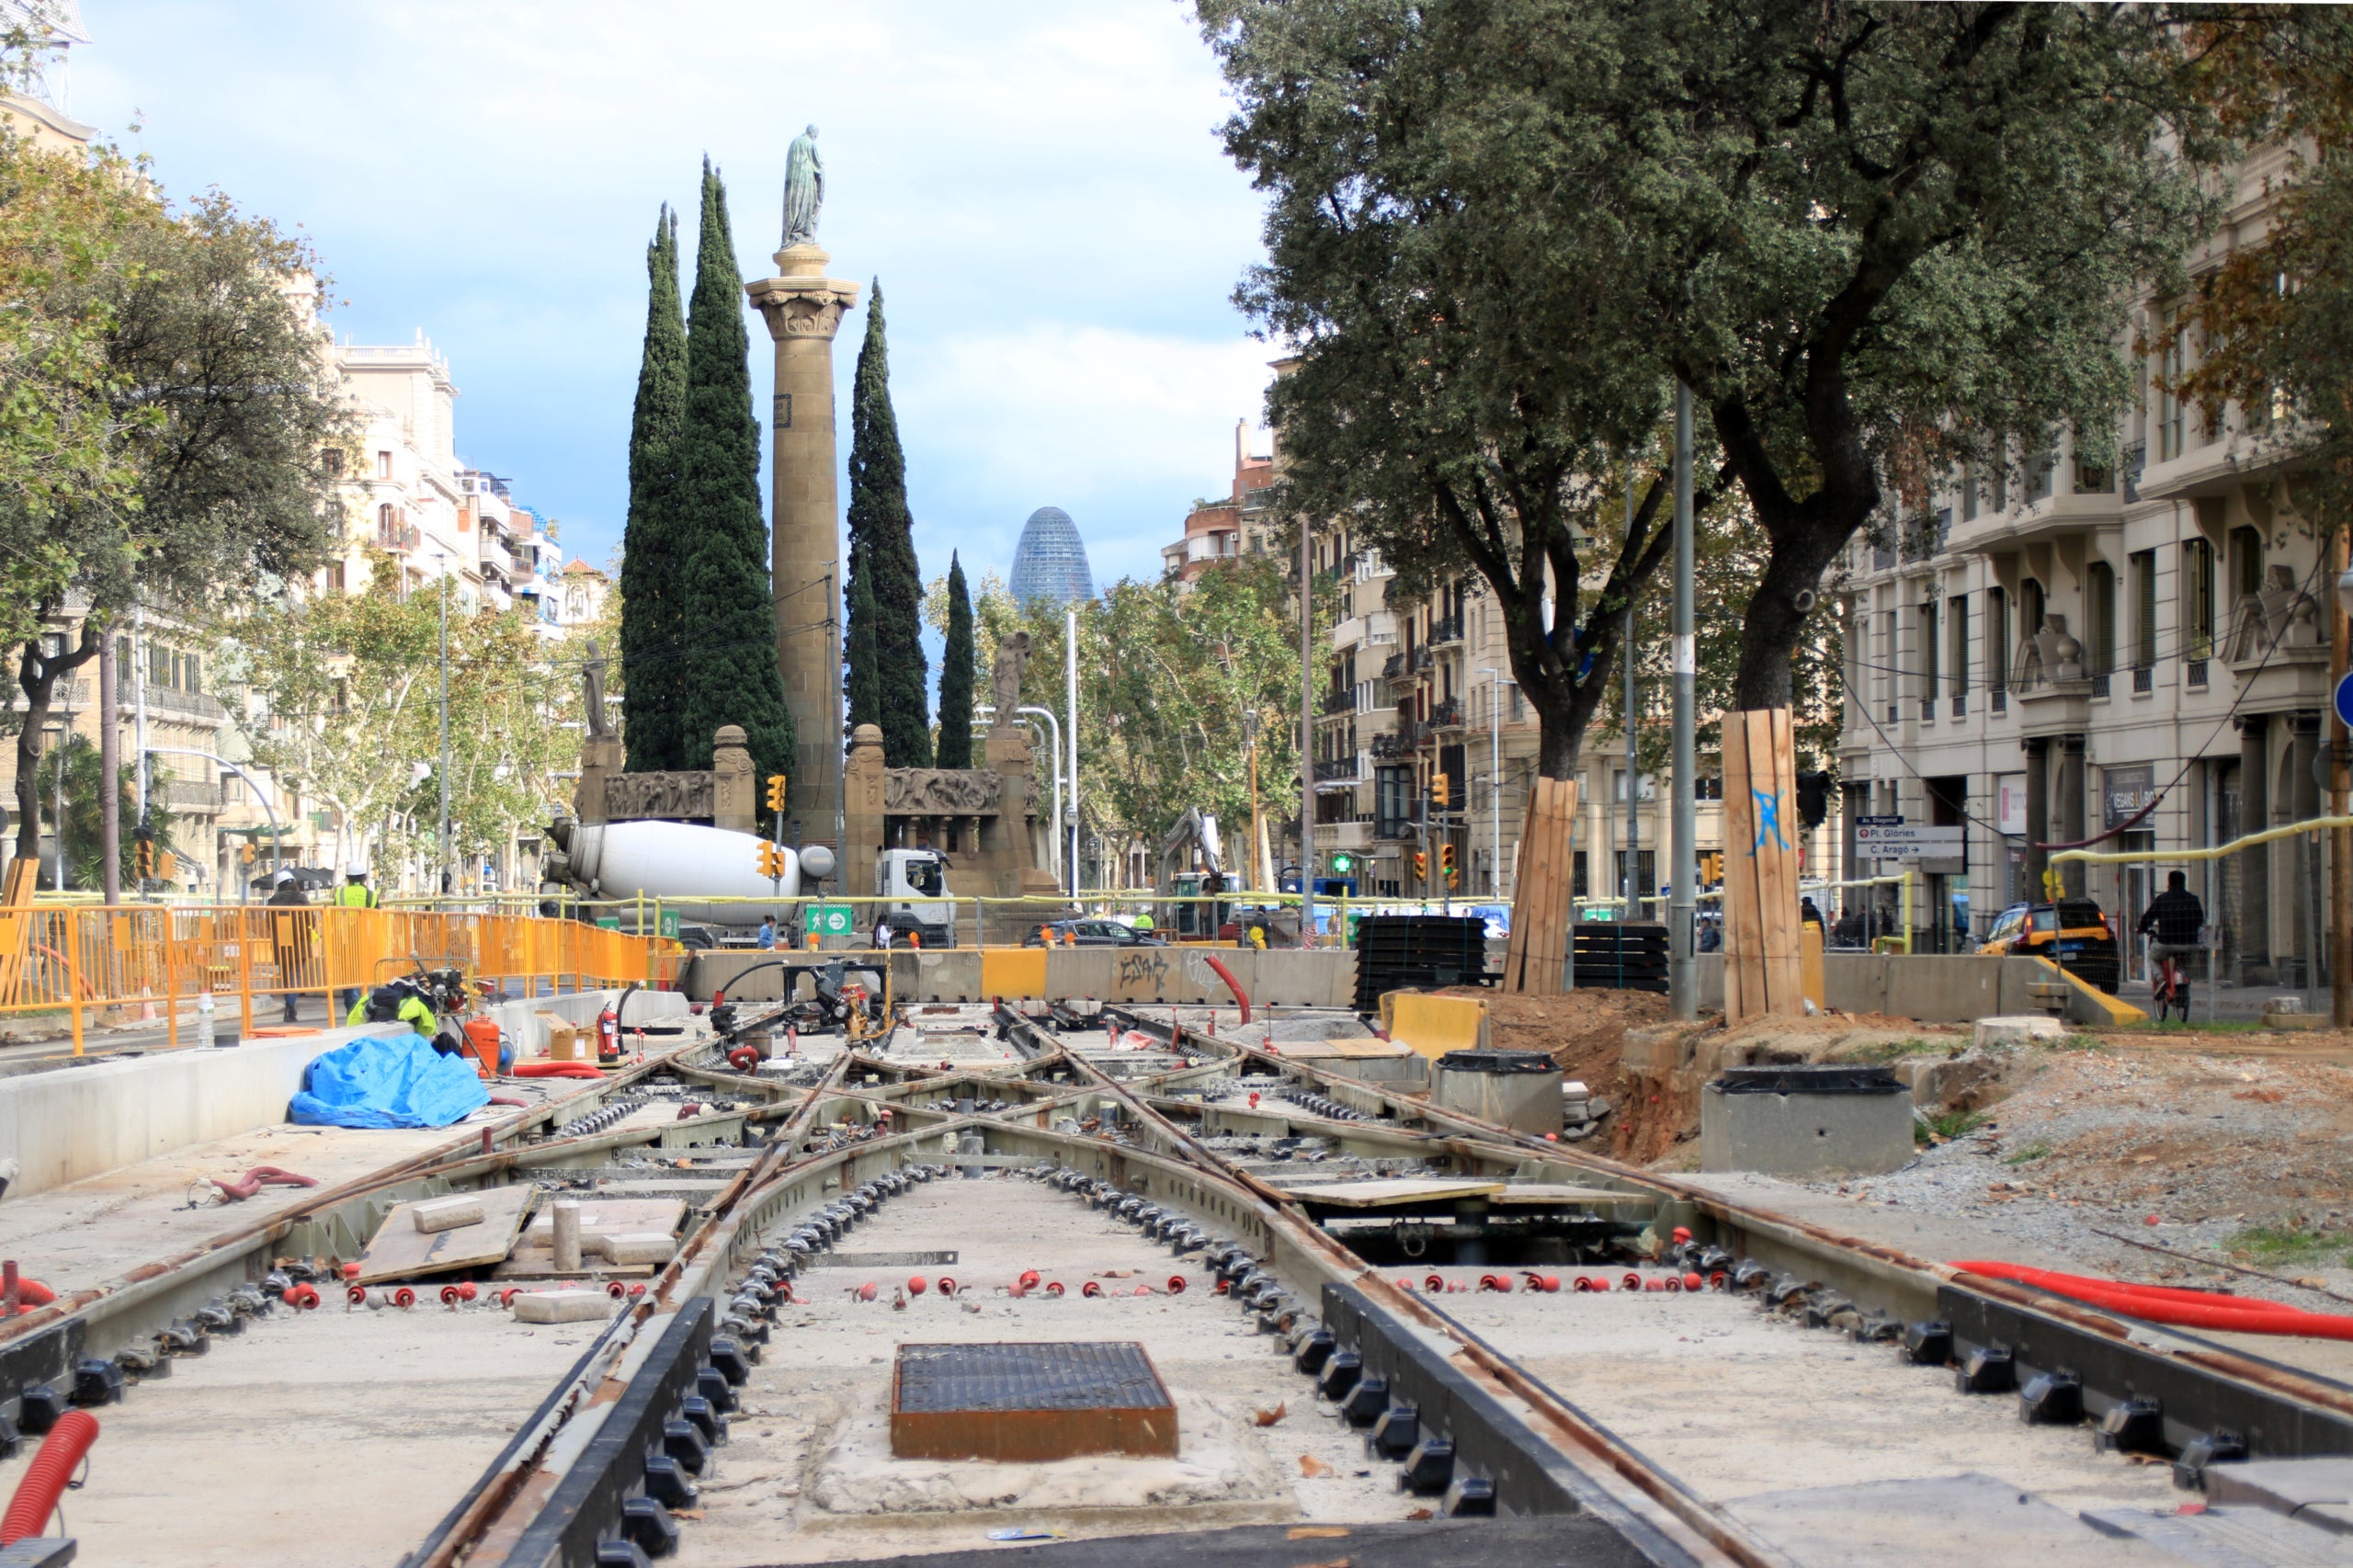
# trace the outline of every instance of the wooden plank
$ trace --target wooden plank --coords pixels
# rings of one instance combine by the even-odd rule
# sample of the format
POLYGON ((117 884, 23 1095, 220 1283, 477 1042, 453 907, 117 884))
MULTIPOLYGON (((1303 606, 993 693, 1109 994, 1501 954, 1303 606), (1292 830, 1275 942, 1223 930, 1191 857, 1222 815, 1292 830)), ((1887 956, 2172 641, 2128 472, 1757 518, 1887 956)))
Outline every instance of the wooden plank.
MULTIPOLYGON (((1394 1177, 1349 1182, 1314 1183, 1281 1187, 1293 1199, 1335 1207, 1370 1209, 1459 1199, 1489 1198, 1503 1191, 1506 1184, 1499 1180, 1394 1177)), ((1261 1179, 1274 1183, 1276 1179, 1261 1172, 1261 1179)))
POLYGON ((9 861, 0 891, 0 1004, 20 1001, 17 994, 35 925, 34 898, 39 870, 38 858, 18 858, 9 861))
POLYGON ((530 1184, 517 1184, 480 1189, 485 1216, 480 1223, 429 1234, 415 1229, 413 1202, 393 1208, 360 1257, 358 1284, 408 1279, 415 1276, 488 1267, 505 1259, 513 1248, 525 1216, 538 1191, 530 1184))
POLYGON ((1762 909, 1768 1013, 1773 1016, 1803 1017, 1804 1010, 1798 911, 1799 889, 1798 845, 1801 835, 1795 795, 1792 714, 1786 709, 1768 710, 1771 789, 1782 834, 1768 844, 1764 859, 1769 872, 1769 898, 1762 909))
POLYGON ((1760 957, 1756 882, 1757 869, 1754 856, 1756 810, 1750 792, 1746 713, 1728 710, 1722 718, 1724 797, 1722 804, 1722 837, 1725 858, 1722 907, 1724 914, 1725 1019, 1730 1026, 1746 1021, 1757 1003, 1762 983, 1761 961, 1756 963, 1752 980, 1750 963, 1760 957))
POLYGON ((1542 848, 1538 824, 1543 781, 1540 778, 1531 781, 1525 806, 1521 843, 1524 847, 1516 869, 1514 908, 1502 983, 1504 990, 1521 991, 1526 985, 1526 963, 1531 932, 1540 901, 1538 894, 1541 878, 1542 848))
POLYGON ((1492 1205, 1602 1208, 1635 1208, 1646 1210, 1655 1208, 1659 1199, 1654 1195, 1555 1183, 1512 1183, 1488 1199, 1492 1205))

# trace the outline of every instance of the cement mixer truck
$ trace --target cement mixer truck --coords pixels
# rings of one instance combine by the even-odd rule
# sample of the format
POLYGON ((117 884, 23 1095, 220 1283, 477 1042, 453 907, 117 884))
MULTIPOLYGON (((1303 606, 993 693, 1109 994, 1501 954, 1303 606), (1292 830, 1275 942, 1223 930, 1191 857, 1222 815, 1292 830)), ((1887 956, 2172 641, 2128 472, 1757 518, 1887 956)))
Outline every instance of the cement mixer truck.
MULTIPOLYGON (((756 927, 765 915, 775 915, 790 933, 799 928, 791 906, 835 874, 835 856, 826 846, 771 846, 780 858, 781 874, 772 877, 759 870, 765 840, 752 834, 688 823, 644 821, 584 824, 560 820, 550 828, 550 847, 542 860, 543 889, 591 900, 655 899, 684 921, 733 928, 756 927), (714 898, 747 899, 754 903, 706 903, 714 898)), ((858 926, 870 931, 879 917, 888 921, 898 942, 918 934, 925 947, 955 946, 956 926, 944 856, 929 849, 885 849, 876 858, 873 892, 888 903, 858 905, 858 926)))

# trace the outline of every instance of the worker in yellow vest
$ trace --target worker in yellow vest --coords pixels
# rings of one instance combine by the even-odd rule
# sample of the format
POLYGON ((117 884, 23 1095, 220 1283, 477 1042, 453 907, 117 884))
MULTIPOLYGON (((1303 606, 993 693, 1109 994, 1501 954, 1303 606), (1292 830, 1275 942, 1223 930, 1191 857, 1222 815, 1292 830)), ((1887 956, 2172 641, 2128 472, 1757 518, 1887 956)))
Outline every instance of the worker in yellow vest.
MULTIPOLYGON (((356 860, 347 864, 346 883, 335 892, 335 902, 336 907, 371 909, 379 906, 378 895, 368 883, 369 870, 366 862, 356 860)), ((339 989, 336 999, 338 1010, 347 1014, 355 1008, 360 995, 360 987, 354 986, 339 989)))

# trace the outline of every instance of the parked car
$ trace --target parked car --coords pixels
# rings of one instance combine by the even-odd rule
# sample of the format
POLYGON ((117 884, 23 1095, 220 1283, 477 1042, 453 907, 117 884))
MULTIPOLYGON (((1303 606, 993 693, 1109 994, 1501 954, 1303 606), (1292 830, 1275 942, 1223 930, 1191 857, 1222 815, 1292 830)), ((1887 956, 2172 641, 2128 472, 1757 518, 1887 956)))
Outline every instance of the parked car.
POLYGON ((2040 957, 2052 960, 2065 971, 2111 994, 2116 994, 2121 976, 2120 949, 2116 933, 2096 900, 2082 898, 2010 905, 1997 918, 1979 953, 2004 956, 2040 957))
MULTIPOLYGON (((1166 945, 1152 933, 1140 933, 1123 923, 1108 918, 1089 917, 1043 923, 1043 928, 1051 934, 1052 945, 1121 947, 1157 946, 1166 945)), ((1045 945, 1039 928, 1032 927, 1023 940, 1026 946, 1045 945)))

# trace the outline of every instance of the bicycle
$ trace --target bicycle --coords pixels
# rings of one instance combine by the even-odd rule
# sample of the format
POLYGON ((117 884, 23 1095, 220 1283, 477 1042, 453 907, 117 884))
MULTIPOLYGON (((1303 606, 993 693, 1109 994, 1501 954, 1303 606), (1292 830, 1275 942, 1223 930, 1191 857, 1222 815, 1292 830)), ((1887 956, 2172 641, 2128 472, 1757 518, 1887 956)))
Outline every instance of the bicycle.
POLYGON ((2190 990, 2189 983, 2175 955, 2178 952, 2189 950, 2163 944, 2153 944, 2149 951, 2153 963, 2152 999, 2156 1018, 2161 1024, 2175 1006, 2178 1006, 2182 1022, 2186 1025, 2189 1022, 2190 990))

